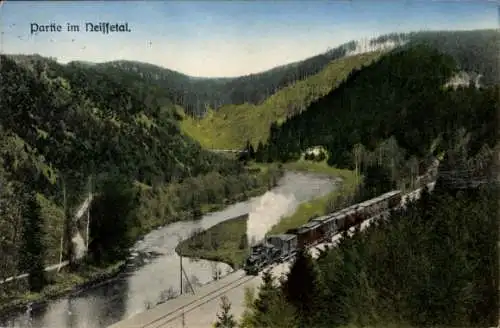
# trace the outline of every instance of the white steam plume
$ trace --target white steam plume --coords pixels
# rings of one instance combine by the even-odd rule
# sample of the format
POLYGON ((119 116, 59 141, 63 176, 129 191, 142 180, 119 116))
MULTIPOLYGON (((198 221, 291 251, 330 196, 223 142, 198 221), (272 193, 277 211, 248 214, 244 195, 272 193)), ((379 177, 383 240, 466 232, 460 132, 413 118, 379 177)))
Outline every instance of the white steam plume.
POLYGON ((282 217, 287 214, 297 206, 298 202, 293 195, 285 195, 269 191, 254 201, 247 222, 247 236, 249 245, 253 245, 263 239, 265 235, 273 225, 279 222, 282 217))

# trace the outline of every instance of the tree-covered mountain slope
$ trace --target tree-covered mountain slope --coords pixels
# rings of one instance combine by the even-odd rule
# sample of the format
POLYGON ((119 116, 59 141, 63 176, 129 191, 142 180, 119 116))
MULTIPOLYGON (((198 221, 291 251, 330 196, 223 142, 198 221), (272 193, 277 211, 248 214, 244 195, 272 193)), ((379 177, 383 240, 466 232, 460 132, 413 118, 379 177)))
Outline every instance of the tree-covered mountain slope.
POLYGON ((256 146, 259 141, 265 141, 269 134, 269 127, 272 122, 282 120, 305 109, 312 102, 325 95, 340 84, 349 74, 352 70, 367 66, 380 57, 381 52, 372 52, 364 54, 346 57, 333 61, 320 72, 306 79, 284 88, 274 94, 258 105, 247 104, 239 105, 226 105, 215 111, 211 111, 201 120, 190 117, 186 115, 181 124, 182 129, 189 135, 196 139, 204 146, 208 148, 227 149, 241 149, 248 139, 256 146))
POLYGON ((499 86, 492 86, 477 89, 473 84, 455 89, 445 87, 446 83, 460 68, 452 57, 427 46, 414 46, 389 53, 372 65, 361 70, 354 70, 344 83, 324 97, 314 102, 305 110, 288 119, 283 124, 272 124, 267 145, 258 151, 266 157, 273 159, 287 160, 299 157, 303 149, 321 144, 329 151, 329 164, 354 167, 357 152, 352 150, 361 144, 371 151, 391 137, 395 137, 398 146, 406 150, 406 157, 413 155, 419 158, 427 156, 431 150, 436 155, 443 149, 449 148, 452 139, 462 128, 470 134, 470 154, 475 154, 484 146, 493 147, 496 142, 499 104, 498 98, 499 86))
POLYGON ((41 57, 22 56, 12 57, 2 56, 1 74, 2 78, 2 103, 1 124, 6 134, 18 137, 20 141, 40 155, 49 166, 59 171, 77 172, 82 176, 103 172, 115 171, 134 180, 150 185, 154 182, 168 182, 174 179, 208 172, 220 168, 233 169, 234 165, 224 158, 201 149, 199 145, 181 133, 172 105, 164 98, 157 98, 154 89, 142 88, 119 74, 108 74, 92 66, 62 65, 41 57))
POLYGON ((304 79, 319 72, 332 60, 345 56, 349 50, 353 48, 352 42, 340 46, 325 53, 317 55, 300 62, 284 65, 262 72, 234 78, 195 78, 169 69, 146 63, 130 61, 116 61, 99 64, 95 67, 106 70, 111 69, 129 73, 133 77, 142 83, 159 87, 174 103, 183 107, 188 114, 195 116, 203 116, 208 108, 217 109, 224 105, 250 103, 257 105, 279 90, 296 82, 304 79))
POLYGON ((384 44, 388 42, 404 43, 404 47, 410 47, 420 44, 425 44, 453 57, 457 63, 458 67, 461 71, 472 72, 482 75, 479 82, 484 85, 500 84, 500 67, 499 62, 500 38, 500 34, 498 30, 471 30, 469 31, 423 31, 404 34, 391 34, 382 36, 369 41, 372 47, 378 44, 384 44))
POLYGON ((116 70, 129 73, 129 77, 136 79, 140 83, 156 87, 174 103, 184 108, 187 114, 197 117, 204 116, 209 108, 216 110, 227 105, 253 104, 257 106, 280 90, 297 82, 302 81, 322 71, 334 60, 361 53, 377 51, 397 46, 425 43, 454 56, 462 70, 473 71, 483 75, 481 82, 487 84, 495 83, 500 81, 497 61, 498 55, 496 51, 500 38, 497 30, 475 30, 473 31, 425 31, 409 33, 384 35, 366 42, 362 41, 351 41, 325 52, 297 62, 284 65, 262 72, 234 78, 196 78, 174 71, 151 64, 129 61, 116 61, 93 65, 97 68, 107 70, 116 70))
POLYGON ((493 30, 477 30, 473 31, 429 31, 400 34, 391 34, 363 42, 354 41, 350 43, 345 57, 332 61, 316 74, 280 90, 256 106, 250 102, 240 105, 235 104, 223 106, 215 112, 211 111, 202 119, 187 117, 181 125, 184 130, 206 147, 223 148, 241 148, 248 139, 255 143, 266 138, 268 134, 268 127, 272 121, 282 121, 287 115, 295 113, 336 87, 338 83, 344 79, 351 69, 373 62, 376 58, 368 58, 372 55, 376 56, 381 50, 369 54, 371 50, 378 49, 391 50, 390 47, 406 49, 421 44, 428 45, 443 53, 448 54, 455 60, 459 71, 472 77, 477 76, 477 81, 482 85, 490 85, 500 82, 498 78, 500 72, 497 60, 500 40, 498 32, 493 30))
MULTIPOLYGON (((14 275, 19 268, 17 263, 24 222, 22 212, 27 194, 35 193, 41 208, 41 225, 44 231, 43 246, 46 250, 45 263, 52 264, 59 260, 60 242, 65 220, 65 196, 68 211, 73 212, 86 196, 88 177, 92 177, 93 190, 99 193, 103 183, 112 177, 124 182, 119 188, 130 188, 133 183, 146 188, 141 196, 139 222, 127 222, 124 217, 113 223, 114 228, 120 223, 127 227, 124 232, 130 240, 121 235, 105 237, 111 242, 116 238, 129 241, 156 225, 189 217, 192 213, 198 213, 203 204, 221 203, 233 195, 237 195, 258 185, 253 175, 245 173, 241 165, 235 161, 202 149, 199 144, 182 134, 172 105, 166 98, 156 98, 155 89, 143 88, 119 73, 109 74, 90 65, 61 65, 52 60, 38 56, 2 56, 0 58, 0 95, 0 255, 0 279, 14 275)), ((118 205, 101 203, 101 207, 113 212, 118 205)), ((98 234, 99 229, 93 229, 91 233, 98 234)))

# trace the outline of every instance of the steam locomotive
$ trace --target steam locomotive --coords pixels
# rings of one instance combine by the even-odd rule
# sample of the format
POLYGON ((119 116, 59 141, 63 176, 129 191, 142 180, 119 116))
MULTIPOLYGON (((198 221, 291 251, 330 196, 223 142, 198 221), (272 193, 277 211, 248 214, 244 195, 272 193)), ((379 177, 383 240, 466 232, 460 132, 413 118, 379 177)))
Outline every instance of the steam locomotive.
POLYGON ((312 219, 307 223, 297 228, 288 230, 285 234, 267 236, 263 241, 251 247, 250 253, 245 262, 244 269, 247 274, 252 275, 256 275, 265 267, 271 264, 282 262, 294 256, 297 250, 310 247, 322 242, 328 241, 336 234, 359 224, 365 220, 375 216, 401 204, 402 191, 396 190, 384 194, 375 198, 359 203, 330 214, 312 219))

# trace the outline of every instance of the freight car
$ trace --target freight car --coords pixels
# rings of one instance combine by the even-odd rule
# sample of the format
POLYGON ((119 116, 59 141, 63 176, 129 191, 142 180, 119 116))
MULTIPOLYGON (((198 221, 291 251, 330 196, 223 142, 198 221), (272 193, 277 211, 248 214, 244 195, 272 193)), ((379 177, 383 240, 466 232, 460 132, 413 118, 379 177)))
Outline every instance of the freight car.
POLYGON ((336 234, 359 224, 365 220, 387 211, 392 208, 399 206, 402 196, 401 191, 395 190, 384 194, 375 198, 348 207, 334 213, 319 217, 311 218, 309 222, 297 228, 288 230, 286 234, 267 236, 264 241, 251 247, 251 252, 245 263, 244 268, 247 274, 254 275, 258 274, 263 268, 271 264, 283 261, 295 255, 296 251, 303 248, 308 248, 318 243, 330 240, 336 234))

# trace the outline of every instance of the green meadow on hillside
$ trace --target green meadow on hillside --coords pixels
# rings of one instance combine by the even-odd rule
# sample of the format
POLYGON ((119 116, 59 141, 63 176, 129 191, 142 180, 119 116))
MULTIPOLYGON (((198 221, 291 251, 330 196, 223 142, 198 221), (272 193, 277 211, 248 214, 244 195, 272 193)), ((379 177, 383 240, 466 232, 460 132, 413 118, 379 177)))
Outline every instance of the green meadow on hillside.
POLYGON ((217 111, 209 111, 203 119, 198 120, 186 115, 181 123, 181 127, 184 132, 199 142, 205 148, 230 149, 242 148, 248 139, 256 146, 259 141, 266 141, 269 134, 269 127, 272 122, 276 121, 280 122, 289 116, 304 110, 314 101, 324 96, 337 87, 353 70, 369 65, 380 57, 381 52, 373 52, 339 59, 333 61, 319 73, 285 88, 266 99, 261 105, 246 104, 240 105, 228 105, 221 108, 217 111))

